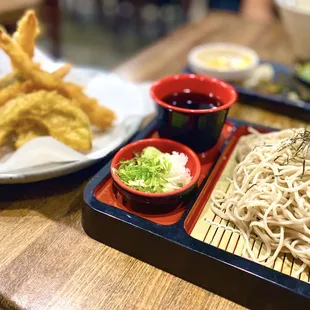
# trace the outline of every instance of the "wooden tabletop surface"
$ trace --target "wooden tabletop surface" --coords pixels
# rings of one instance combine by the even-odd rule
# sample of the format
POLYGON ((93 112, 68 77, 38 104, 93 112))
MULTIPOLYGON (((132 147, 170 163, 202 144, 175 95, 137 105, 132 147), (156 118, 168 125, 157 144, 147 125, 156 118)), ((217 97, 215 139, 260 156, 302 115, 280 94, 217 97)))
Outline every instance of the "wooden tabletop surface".
MULTIPOLYGON (((86 182, 99 170, 100 164, 73 175, 29 185, 20 185, 0 186, 0 306, 5 309, 109 309, 209 309, 243 309, 242 307, 124 254, 91 239, 84 233, 81 224, 81 210, 83 203, 82 193, 86 182)), ((118 67, 115 72, 135 81, 153 80, 162 76, 180 72, 186 64, 187 54, 191 48, 201 43, 223 41, 243 44, 255 49, 262 58, 289 64, 294 60, 290 43, 280 24, 263 25, 240 19, 233 15, 222 13, 212 13, 204 19, 183 27, 118 67)), ((249 121, 270 126, 282 127, 303 126, 299 121, 237 103, 230 111, 230 115, 249 121)))

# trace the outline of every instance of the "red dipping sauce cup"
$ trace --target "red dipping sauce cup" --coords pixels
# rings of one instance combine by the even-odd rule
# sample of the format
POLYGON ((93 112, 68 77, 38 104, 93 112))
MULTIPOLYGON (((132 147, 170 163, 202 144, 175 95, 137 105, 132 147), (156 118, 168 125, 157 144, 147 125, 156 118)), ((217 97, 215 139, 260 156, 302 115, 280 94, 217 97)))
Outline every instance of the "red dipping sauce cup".
POLYGON ((230 85, 220 80, 214 78, 192 74, 181 74, 162 78, 153 84, 150 91, 152 97, 157 104, 157 126, 160 137, 177 141, 188 146, 198 153, 203 152, 213 147, 217 142, 219 138, 229 110, 231 105, 236 102, 237 96, 235 89, 230 85), (222 104, 218 107, 211 109, 189 109, 171 105, 162 100, 173 93, 182 93, 185 89, 189 89, 193 93, 203 94, 207 96, 212 95, 220 100, 222 104))

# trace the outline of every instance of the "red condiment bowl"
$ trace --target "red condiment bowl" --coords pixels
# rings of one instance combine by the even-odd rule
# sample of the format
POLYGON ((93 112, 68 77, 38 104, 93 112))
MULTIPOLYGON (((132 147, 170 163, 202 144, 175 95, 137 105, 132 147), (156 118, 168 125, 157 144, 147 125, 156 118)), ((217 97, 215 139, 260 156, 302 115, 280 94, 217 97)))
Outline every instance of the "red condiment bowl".
POLYGON ((220 80, 210 77, 192 74, 182 74, 165 77, 155 82, 152 86, 150 92, 151 96, 157 104, 157 127, 160 137, 177 141, 188 146, 198 153, 203 152, 213 147, 217 142, 220 136, 230 106, 235 103, 237 96, 236 92, 232 86, 220 80), (171 105, 164 101, 166 96, 176 93, 183 93, 185 90, 193 93, 197 93, 208 96, 212 95, 222 102, 222 105, 213 109, 189 109, 171 105))
POLYGON ((111 173, 115 187, 123 197, 136 211, 150 213, 162 213, 169 212, 175 208, 181 203, 187 201, 196 187, 201 171, 201 165, 198 157, 193 150, 182 144, 171 140, 155 138, 157 139, 146 139, 137 141, 129 144, 118 151, 114 157, 111 164, 111 173), (180 189, 166 193, 147 193, 136 190, 124 184, 119 178, 113 170, 118 168, 120 161, 134 158, 134 153, 141 153, 147 146, 152 146, 158 149, 162 152, 171 154, 174 151, 185 154, 188 158, 186 166, 189 170, 192 178, 191 181, 180 189))

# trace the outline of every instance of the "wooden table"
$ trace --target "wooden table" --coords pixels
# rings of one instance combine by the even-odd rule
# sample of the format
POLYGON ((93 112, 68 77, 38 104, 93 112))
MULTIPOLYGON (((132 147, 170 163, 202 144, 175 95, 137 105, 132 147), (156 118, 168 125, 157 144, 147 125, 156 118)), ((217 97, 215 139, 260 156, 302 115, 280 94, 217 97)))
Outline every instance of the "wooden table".
MULTIPOLYGON (((242 307, 106 246, 87 237, 81 226, 81 208, 83 204, 82 192, 87 180, 99 170, 100 164, 85 171, 61 178, 28 185, 0 186, 0 304, 3 308, 44 309, 173 309, 242 309, 242 307)), ((165 75, 179 72, 185 66, 187 54, 192 47, 204 42, 227 41, 248 45, 256 50, 262 58, 274 60, 288 64, 293 61, 291 46, 280 24, 264 25, 249 22, 232 15, 220 13, 212 13, 202 20, 184 27, 147 49, 116 69, 115 72, 135 81, 153 80, 165 75)), ((229 115, 249 121, 272 126, 282 127, 303 126, 302 122, 240 104, 236 104, 229 115)))

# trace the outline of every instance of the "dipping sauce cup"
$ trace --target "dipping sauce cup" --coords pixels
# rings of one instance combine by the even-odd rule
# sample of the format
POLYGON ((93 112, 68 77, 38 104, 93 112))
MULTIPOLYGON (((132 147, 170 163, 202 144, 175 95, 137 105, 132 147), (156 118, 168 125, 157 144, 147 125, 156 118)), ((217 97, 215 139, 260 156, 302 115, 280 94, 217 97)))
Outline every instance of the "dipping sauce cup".
POLYGON ((177 141, 188 146, 198 153, 203 152, 213 147, 217 142, 220 136, 229 108, 237 100, 237 94, 233 87, 226 83, 217 79, 209 77, 192 74, 182 74, 166 77, 159 80, 152 85, 150 92, 152 97, 157 104, 157 126, 160 137, 177 141), (183 92, 204 95, 207 97, 213 97, 218 99, 221 103, 219 106, 208 109, 191 109, 169 104, 163 100, 170 95, 183 92))

